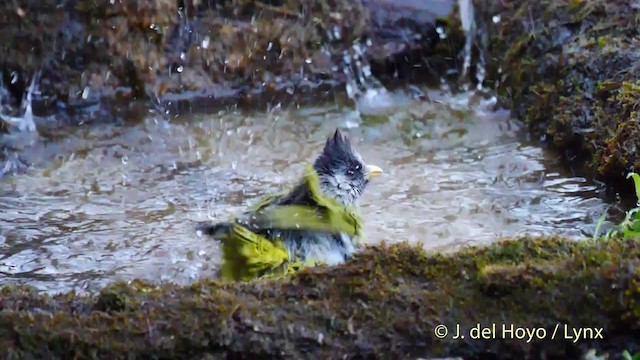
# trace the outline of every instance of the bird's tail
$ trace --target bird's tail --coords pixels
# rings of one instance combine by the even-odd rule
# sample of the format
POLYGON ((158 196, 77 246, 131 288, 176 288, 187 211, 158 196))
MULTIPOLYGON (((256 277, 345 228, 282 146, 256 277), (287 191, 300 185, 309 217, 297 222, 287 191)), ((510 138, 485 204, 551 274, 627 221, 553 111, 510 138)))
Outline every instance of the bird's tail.
POLYGON ((196 227, 196 231, 200 232, 204 235, 207 235, 219 239, 228 234, 232 229, 232 224, 225 222, 223 223, 217 223, 213 224, 209 223, 204 223, 200 224, 196 227))
POLYGON ((262 235, 255 233, 236 223, 219 223, 215 224, 201 224, 196 229, 222 242, 222 264, 220 270, 220 276, 225 279, 236 280, 250 280, 261 277, 268 273, 280 270, 288 262, 288 252, 281 240, 271 241, 262 235))

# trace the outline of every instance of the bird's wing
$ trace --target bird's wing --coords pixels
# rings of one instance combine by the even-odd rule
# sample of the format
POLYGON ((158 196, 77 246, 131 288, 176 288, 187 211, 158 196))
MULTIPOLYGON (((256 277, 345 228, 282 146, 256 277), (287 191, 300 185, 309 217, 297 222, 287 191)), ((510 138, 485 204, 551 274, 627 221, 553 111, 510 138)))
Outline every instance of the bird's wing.
POLYGON ((223 257, 223 263, 221 269, 221 277, 226 279, 235 280, 251 280, 262 276, 281 267, 286 267, 288 259, 288 253, 283 243, 278 239, 274 239, 270 240, 263 236, 255 233, 244 227, 236 223, 232 223, 219 230, 216 236, 222 243, 223 257))
POLYGON ((355 218, 340 208, 331 208, 300 205, 278 205, 268 207, 252 214, 243 225, 246 225, 249 229, 263 233, 264 231, 273 229, 282 230, 300 230, 333 233, 344 233, 350 236, 354 236, 358 234, 358 229, 355 218))
POLYGON ((313 167, 309 164, 306 169, 303 188, 304 195, 296 197, 285 192, 263 197, 251 209, 236 220, 240 224, 247 227, 253 231, 264 234, 271 230, 298 230, 315 231, 331 233, 344 233, 352 237, 361 234, 362 221, 355 208, 344 205, 331 198, 324 196, 320 190, 319 178, 313 167))
POLYGON ((286 192, 263 197, 247 212, 230 223, 200 226, 203 232, 220 240, 223 246, 223 262, 221 273, 222 278, 237 280, 249 280, 280 272, 288 273, 308 264, 289 263, 287 250, 283 243, 275 234, 279 230, 304 230, 334 233, 344 233, 356 239, 360 237, 363 222, 356 209, 342 204, 329 197, 324 196, 320 190, 319 179, 312 166, 308 166, 305 179, 311 198, 309 204, 282 204, 281 200, 285 197, 286 192))
POLYGON ((332 219, 332 223, 341 225, 341 228, 348 226, 351 230, 347 234, 358 237, 362 234, 363 226, 363 221, 355 207, 342 204, 335 200, 323 194, 320 188, 320 180, 317 174, 310 164, 305 169, 306 173, 305 175, 308 187, 313 198, 319 207, 326 209, 326 211, 332 219))
POLYGON ((259 199, 256 203, 251 206, 250 212, 254 212, 259 211, 267 207, 278 203, 282 197, 286 196, 286 192, 277 192, 279 193, 265 195, 259 199))

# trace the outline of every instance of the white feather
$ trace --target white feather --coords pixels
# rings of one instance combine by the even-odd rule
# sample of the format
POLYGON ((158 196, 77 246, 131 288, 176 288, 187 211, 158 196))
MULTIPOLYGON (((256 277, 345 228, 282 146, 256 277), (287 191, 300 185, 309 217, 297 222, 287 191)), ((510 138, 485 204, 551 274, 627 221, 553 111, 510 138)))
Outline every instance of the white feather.
POLYGON ((340 234, 340 242, 337 242, 335 238, 330 234, 320 233, 313 234, 305 232, 303 241, 296 242, 292 236, 285 236, 284 241, 288 251, 290 258, 309 260, 313 260, 317 262, 326 264, 330 266, 344 263, 346 259, 350 258, 355 251, 352 237, 345 234, 340 234))

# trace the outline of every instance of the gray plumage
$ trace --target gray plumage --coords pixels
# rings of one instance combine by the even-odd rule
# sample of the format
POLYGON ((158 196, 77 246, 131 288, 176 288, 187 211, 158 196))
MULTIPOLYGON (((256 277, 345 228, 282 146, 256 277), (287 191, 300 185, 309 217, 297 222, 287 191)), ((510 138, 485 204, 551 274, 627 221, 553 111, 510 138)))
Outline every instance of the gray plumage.
MULTIPOLYGON (((328 139, 319 157, 315 160, 313 167, 318 175, 320 190, 324 196, 332 198, 347 206, 356 207, 358 200, 369 182, 369 177, 383 172, 376 166, 366 165, 362 157, 352 145, 349 139, 336 130, 333 136, 328 139)), ((302 230, 284 230, 272 227, 268 224, 257 224, 256 213, 246 212, 236 220, 252 231, 270 239, 278 237, 282 239, 288 252, 290 261, 299 261, 304 262, 309 260, 330 265, 334 265, 342 263, 351 257, 357 248, 354 239, 343 233, 336 233, 302 230)), ((297 205, 316 206, 307 183, 303 180, 289 192, 274 197, 261 209, 268 210, 270 206, 282 205, 297 205)), ((220 227, 205 229, 205 233, 213 236, 220 227)))

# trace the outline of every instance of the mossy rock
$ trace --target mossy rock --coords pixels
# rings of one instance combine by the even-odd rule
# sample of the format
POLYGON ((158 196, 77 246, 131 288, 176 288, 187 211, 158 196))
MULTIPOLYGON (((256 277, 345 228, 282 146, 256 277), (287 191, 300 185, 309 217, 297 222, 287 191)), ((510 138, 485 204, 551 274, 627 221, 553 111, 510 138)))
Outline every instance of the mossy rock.
POLYGON ((506 2, 495 0, 478 0, 477 7, 479 20, 487 24, 490 41, 489 51, 491 55, 487 83, 496 89, 502 103, 512 108, 515 114, 529 125, 534 135, 546 137, 547 142, 567 155, 574 167, 583 168, 586 174, 593 175, 624 192, 631 188, 625 178, 627 172, 640 170, 640 146, 639 127, 635 111, 637 105, 638 54, 640 28, 636 25, 640 15, 640 11, 627 1, 610 0, 562 1, 549 0, 517 2, 506 2), (495 23, 491 20, 500 15, 500 21, 495 23))
POLYGON ((461 356, 468 358, 516 359, 531 358, 575 358, 593 347, 617 356, 625 349, 637 350, 640 326, 640 241, 581 242, 552 237, 508 240, 486 247, 470 247, 451 254, 428 253, 407 244, 372 246, 343 266, 310 268, 286 279, 238 283, 203 280, 188 287, 169 285, 159 286, 139 281, 113 284, 93 297, 64 294, 49 297, 23 287, 7 287, 0 292, 0 349, 16 358, 390 358, 461 356), (489 326, 495 323, 499 330, 503 325, 545 329, 548 338, 527 340, 506 338, 479 340, 470 338, 469 331, 479 324, 489 326), (576 342, 562 338, 550 339, 553 329, 562 326, 602 328, 603 339, 584 339, 576 342), (441 324, 448 326, 451 332, 444 340, 433 335, 435 327, 441 324), (457 324, 466 335, 464 339, 452 339, 457 324))
MULTIPOLYGON (((304 100, 309 92, 326 93, 326 85, 336 89, 343 88, 348 78, 343 71, 345 53, 355 56, 354 44, 371 44, 371 48, 359 59, 365 66, 369 58, 376 58, 371 70, 378 75, 394 75, 400 66, 410 68, 417 63, 434 65, 439 70, 453 62, 442 60, 435 31, 425 16, 389 2, 363 2, 348 0, 236 0, 214 1, 149 0, 115 1, 110 0, 42 1, 0 3, 0 53, 0 71, 15 103, 19 103, 33 75, 40 70, 39 94, 34 99, 34 112, 40 116, 40 103, 45 103, 45 112, 71 108, 110 102, 124 108, 131 100, 174 102, 181 94, 208 100, 210 106, 223 108, 228 103, 257 103, 256 98, 263 98, 265 103, 278 103, 290 96, 291 90, 304 100), (372 9, 380 10, 391 19, 399 20, 395 11, 401 9, 409 21, 389 21, 385 28, 375 25, 371 17, 372 9), (388 45, 403 50, 387 53, 388 45), (6 80, 15 72, 18 81, 6 80), (393 40, 389 41, 389 34, 395 34, 393 40)), ((450 4, 437 0, 433 5, 446 9, 450 4)), ((438 74, 428 73, 428 77, 437 82, 438 74)), ((420 5, 423 14, 430 9, 420 5)))

